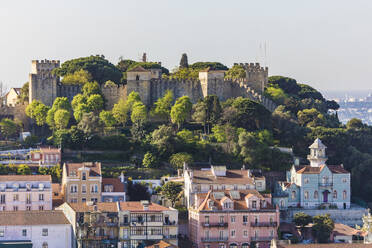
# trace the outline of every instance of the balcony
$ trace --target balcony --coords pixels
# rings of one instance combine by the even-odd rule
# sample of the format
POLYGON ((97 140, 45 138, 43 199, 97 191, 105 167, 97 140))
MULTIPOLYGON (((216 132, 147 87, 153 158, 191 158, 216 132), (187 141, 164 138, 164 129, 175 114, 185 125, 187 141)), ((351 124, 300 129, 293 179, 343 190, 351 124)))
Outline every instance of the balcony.
POLYGON ((277 222, 251 222, 251 227, 277 227, 277 222))
POLYGON ((122 222, 121 221, 120 226, 129 226, 130 223, 128 222, 122 222))
POLYGON ((164 225, 168 226, 171 225, 176 225, 177 224, 176 221, 168 221, 164 222, 164 225))
POLYGON ((178 239, 178 236, 176 235, 163 235, 163 238, 166 239, 178 239))
POLYGON ((224 242, 228 241, 228 237, 202 237, 201 240, 203 242, 224 242))
MULTIPOLYGON (((97 241, 109 239, 109 236, 88 236, 84 239, 88 240, 95 240, 97 241)), ((85 238, 81 238, 83 239, 85 238)))
POLYGON ((327 188, 328 187, 332 187, 333 185, 333 183, 331 182, 323 182, 325 183, 321 182, 323 183, 319 183, 319 187, 327 188))
POLYGON ((251 241, 258 241, 256 242, 265 241, 270 241, 274 238, 270 236, 271 237, 261 237, 257 236, 259 237, 251 237, 251 241))
POLYGON ((207 227, 211 228, 216 227, 228 227, 228 223, 226 222, 208 223, 204 222, 202 224, 203 227, 207 227))

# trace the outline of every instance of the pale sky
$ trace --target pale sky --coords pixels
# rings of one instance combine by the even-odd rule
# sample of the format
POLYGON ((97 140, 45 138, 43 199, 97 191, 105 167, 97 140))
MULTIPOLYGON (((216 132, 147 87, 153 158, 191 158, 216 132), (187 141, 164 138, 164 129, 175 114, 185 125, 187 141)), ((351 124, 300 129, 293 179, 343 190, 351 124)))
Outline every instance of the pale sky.
POLYGON ((150 0, 146 1, 136 0, 128 1, 122 0, 1 0, 0 11, 0 80, 12 87, 20 86, 27 81, 32 59, 58 59, 62 62, 73 58, 98 54, 104 54, 112 63, 117 64, 119 56, 138 60, 143 52, 147 52, 149 61, 161 61, 169 70, 178 65, 182 53, 187 52, 190 63, 198 61, 218 61, 230 66, 235 62, 265 62, 262 48, 267 43, 267 63, 270 75, 283 75, 292 77, 303 83, 307 83, 320 90, 372 90, 371 70, 372 66, 372 0, 201 0, 150 0))

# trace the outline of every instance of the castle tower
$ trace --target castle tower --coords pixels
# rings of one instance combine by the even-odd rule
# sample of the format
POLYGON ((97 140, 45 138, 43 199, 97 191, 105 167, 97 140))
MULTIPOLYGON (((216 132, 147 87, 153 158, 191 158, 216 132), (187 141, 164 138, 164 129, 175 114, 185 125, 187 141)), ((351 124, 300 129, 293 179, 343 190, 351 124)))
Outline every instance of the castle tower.
POLYGON ((325 151, 327 147, 325 146, 319 138, 318 137, 310 147, 309 145, 310 151, 310 156, 309 154, 307 158, 310 162, 310 166, 313 167, 318 167, 322 165, 324 165, 327 160, 326 152, 325 151))
POLYGON ((57 96, 57 85, 59 81, 59 77, 52 74, 52 70, 60 66, 60 60, 43 60, 39 61, 34 59, 32 62, 31 72, 29 75, 29 100, 30 104, 33 100, 39 100, 45 104, 45 105, 52 106, 54 100, 57 96))
POLYGON ((261 67, 259 63, 240 63, 241 66, 245 69, 246 73, 246 79, 248 86, 255 90, 256 92, 263 93, 265 87, 267 86, 268 82, 268 67, 261 67))
POLYGON ((219 70, 212 70, 208 68, 199 72, 199 78, 201 85, 203 96, 204 97, 208 96, 209 95, 215 95, 219 97, 221 100, 224 96, 223 95, 223 91, 224 75, 225 71, 219 70))
POLYGON ((128 95, 133 91, 138 92, 142 101, 145 105, 147 105, 151 104, 151 86, 152 72, 149 70, 145 69, 141 66, 138 66, 128 71, 127 72, 127 95, 128 95))

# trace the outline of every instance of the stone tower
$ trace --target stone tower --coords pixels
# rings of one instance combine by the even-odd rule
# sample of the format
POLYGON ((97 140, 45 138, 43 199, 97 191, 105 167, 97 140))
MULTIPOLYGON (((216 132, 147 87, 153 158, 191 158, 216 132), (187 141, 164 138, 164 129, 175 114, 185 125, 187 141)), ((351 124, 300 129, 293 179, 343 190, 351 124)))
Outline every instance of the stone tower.
POLYGON ((263 93, 265 87, 267 86, 268 82, 268 67, 261 67, 259 63, 241 63, 238 65, 240 65, 245 69, 246 73, 246 80, 248 85, 257 92, 262 93, 263 93))
POLYGON ((52 74, 52 70, 60 66, 60 60, 43 60, 39 61, 34 59, 32 62, 31 72, 29 75, 29 100, 30 104, 33 100, 39 100, 45 104, 45 105, 52 106, 54 100, 57 96, 57 86, 59 82, 59 77, 52 74))
POLYGON ((224 75, 225 71, 219 70, 210 70, 209 68, 199 72, 199 78, 201 85, 203 96, 204 97, 208 96, 209 95, 214 95, 221 96, 223 91, 224 75))
POLYGON ((128 71, 127 72, 127 95, 128 95, 133 91, 138 92, 142 101, 145 105, 149 105, 151 100, 150 92, 151 88, 151 82, 150 82, 152 77, 151 74, 152 74, 150 70, 145 69, 141 66, 138 66, 128 71))
POLYGON ((313 167, 320 167, 321 165, 325 165, 325 164, 327 160, 326 152, 325 151, 327 147, 325 146, 319 138, 318 137, 310 147, 309 145, 310 151, 310 156, 309 154, 307 158, 310 162, 310 166, 313 167))

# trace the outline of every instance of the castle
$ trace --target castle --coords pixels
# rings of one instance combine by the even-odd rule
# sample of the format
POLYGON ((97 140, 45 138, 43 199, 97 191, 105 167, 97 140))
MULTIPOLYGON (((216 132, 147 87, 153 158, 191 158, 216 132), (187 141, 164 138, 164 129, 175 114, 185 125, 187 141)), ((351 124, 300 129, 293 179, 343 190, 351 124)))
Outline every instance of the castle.
MULTIPOLYGON (((209 95, 217 95, 222 101, 229 98, 242 96, 261 103, 270 111, 274 111, 276 106, 272 101, 262 95, 263 90, 266 86, 268 82, 268 68, 261 67, 259 63, 239 64, 246 70, 246 77, 238 80, 224 79, 225 71, 213 70, 207 69, 200 71, 198 80, 189 80, 167 79, 162 78, 162 74, 161 69, 145 69, 139 66, 127 71, 127 85, 101 85, 101 89, 106 101, 106 109, 110 109, 121 99, 125 100, 132 91, 138 92, 142 100, 147 106, 151 106, 156 100, 164 95, 167 90, 171 90, 176 98, 183 96, 189 96, 193 103, 209 95)), ((71 84, 62 84, 59 77, 53 74, 52 70, 60 66, 60 61, 56 60, 32 60, 32 71, 29 76, 29 101, 38 100, 49 106, 52 105, 56 97, 67 97, 70 101, 77 94, 81 93, 81 85, 71 84)))

